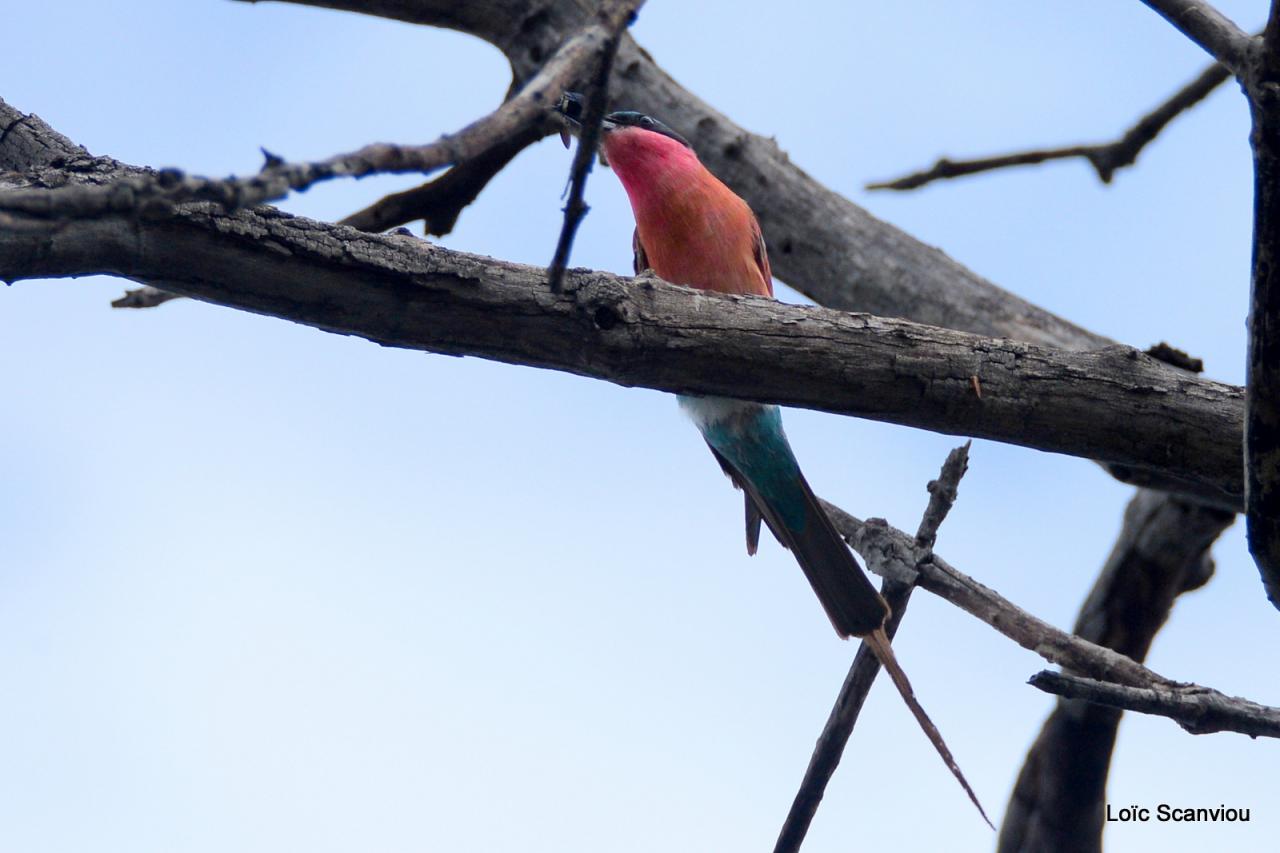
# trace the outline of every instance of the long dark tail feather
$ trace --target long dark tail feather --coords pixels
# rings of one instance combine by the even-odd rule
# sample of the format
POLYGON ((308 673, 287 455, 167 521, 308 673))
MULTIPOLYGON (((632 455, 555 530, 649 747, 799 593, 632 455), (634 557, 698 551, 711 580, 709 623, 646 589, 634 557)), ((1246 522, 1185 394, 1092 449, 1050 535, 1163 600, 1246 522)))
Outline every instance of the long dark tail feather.
POLYGON ((994 832, 995 828, 937 728, 916 698, 907 676, 898 663, 887 635, 881 627, 862 638, 885 669, 921 728, 955 778, 962 787, 984 820, 994 832))
POLYGON ((802 474, 797 469, 795 481, 804 505, 803 525, 793 526, 782 523, 780 515, 747 482, 742 486, 754 500, 775 536, 793 552, 838 634, 843 638, 866 635, 882 626, 888 612, 887 606, 858 564, 852 553, 837 532, 802 474))
POLYGON ((782 517, 721 453, 712 448, 726 474, 746 493, 748 549, 753 552, 753 509, 756 539, 761 515, 781 543, 792 550, 837 632, 843 637, 858 636, 868 645, 887 672, 921 729, 988 825, 995 828, 940 733, 917 699, 904 671, 899 664, 883 627, 888 608, 827 516, 807 482, 797 468, 794 482, 802 496, 787 495, 791 499, 802 497, 805 509, 802 525, 787 525, 781 522, 782 517))

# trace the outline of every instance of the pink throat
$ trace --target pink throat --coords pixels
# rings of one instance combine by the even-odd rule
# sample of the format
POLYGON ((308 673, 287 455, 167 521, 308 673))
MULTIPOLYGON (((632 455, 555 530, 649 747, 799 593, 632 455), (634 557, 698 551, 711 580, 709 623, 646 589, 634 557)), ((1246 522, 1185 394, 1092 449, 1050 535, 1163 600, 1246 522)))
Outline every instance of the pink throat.
POLYGON ((637 220, 642 220, 650 213, 657 211, 672 188, 697 182, 706 171, 692 150, 670 137, 638 128, 626 128, 613 131, 606 135, 604 142, 605 153, 611 167, 618 176, 630 198, 637 220))

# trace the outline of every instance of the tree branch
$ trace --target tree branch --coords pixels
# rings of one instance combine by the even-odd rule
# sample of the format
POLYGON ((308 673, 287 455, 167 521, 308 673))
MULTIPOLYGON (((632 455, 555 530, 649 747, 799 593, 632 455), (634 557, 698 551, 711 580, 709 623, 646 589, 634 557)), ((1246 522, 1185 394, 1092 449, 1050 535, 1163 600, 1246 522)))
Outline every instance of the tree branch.
MULTIPOLYGON (((880 662, 866 644, 861 643, 827 721, 820 735, 797 793, 775 844, 774 853, 794 853, 799 850, 842 756, 872 685, 881 668, 880 662)), ((942 467, 939 478, 928 483, 930 499, 916 536, 916 543, 927 550, 932 548, 938 528, 956 500, 958 483, 967 469, 970 442, 950 452, 942 467)), ((880 591, 889 606, 889 616, 885 624, 885 633, 891 639, 895 636, 915 585, 885 577, 880 591)))
POLYGON ((931 553, 933 547, 936 542, 937 531, 951 510, 958 495, 958 484, 968 470, 969 453, 971 442, 965 444, 952 450, 944 462, 938 479, 930 481, 926 486, 930 498, 915 537, 917 545, 931 553))
POLYGON ((919 560, 919 548, 911 537, 880 519, 860 520, 831 503, 823 501, 823 505, 838 530, 875 574, 907 583, 912 582, 976 617, 1024 648, 1035 653, 1051 663, 1107 681, 1144 686, 1176 683, 1113 651, 1060 630, 1016 606, 993 590, 957 570, 935 553, 930 560, 919 560))
POLYGON ((1173 681, 1116 652, 1055 628, 1011 603, 997 593, 951 567, 937 555, 921 561, 922 550, 911 537, 880 520, 861 521, 824 500, 823 505, 837 527, 874 573, 908 582, 914 577, 917 584, 987 623, 1003 635, 1046 660, 1104 684, 1157 690, 1161 694, 1177 694, 1170 705, 1161 706, 1159 700, 1137 710, 1176 706, 1183 709, 1179 724, 1196 726, 1196 732, 1233 731, 1270 736, 1280 736, 1273 723, 1280 720, 1280 709, 1229 696, 1210 688, 1173 681), (1192 717, 1192 708, 1207 709, 1205 718, 1192 717), (1248 728, 1249 724, 1259 726, 1257 732, 1248 728))
POLYGON ((129 175, 107 186, 73 185, 52 190, 12 191, 6 194, 5 210, 41 217, 83 217, 135 212, 144 217, 163 216, 172 205, 192 201, 210 201, 230 210, 258 205, 337 177, 361 177, 377 173, 430 172, 483 154, 505 139, 513 138, 546 121, 548 111, 562 90, 578 81, 589 60, 604 48, 629 19, 639 0, 604 0, 595 20, 584 25, 578 33, 567 41, 520 91, 493 112, 457 132, 426 146, 405 146, 377 143, 323 160, 304 163, 289 163, 266 151, 267 162, 259 174, 244 178, 213 179, 187 175, 175 169, 129 175))
POLYGON ((90 159, 88 152, 54 130, 34 114, 25 114, 0 99, 0 172, 21 172, 82 158, 90 159))
POLYGON ((939 159, 932 168, 891 180, 866 184, 868 190, 885 189, 903 191, 915 189, 938 180, 951 179, 1008 167, 1037 164, 1054 160, 1082 157, 1090 163, 1103 183, 1110 183, 1115 172, 1133 164, 1142 150, 1177 116, 1199 102, 1231 76, 1228 70, 1216 61, 1167 100, 1141 118, 1118 139, 1111 142, 1036 150, 969 160, 939 159))
POLYGON ((522 150, 551 132, 550 123, 531 124, 511 136, 497 139, 489 148, 449 169, 445 174, 416 188, 392 194, 345 218, 340 223, 363 231, 380 232, 418 220, 424 220, 426 235, 443 236, 451 232, 462 210, 472 203, 497 173, 507 166, 522 150))
POLYGON ((1190 39, 1204 49, 1235 76, 1243 78, 1245 71, 1244 67, 1250 47, 1251 37, 1209 3, 1202 0, 1143 0, 1143 2, 1163 17, 1190 39))
POLYGON ((225 215, 203 205, 161 216, 116 215, 52 220, 8 211, 8 193, 0 193, 0 279, 112 273, 216 303, 267 314, 392 345, 560 369, 628 385, 763 400, 1007 442, 1142 468, 1167 479, 1168 485, 1230 504, 1239 499, 1240 470, 1231 437, 1241 435, 1241 389, 1184 374, 1130 348, 1069 353, 894 320, 633 282, 603 273, 577 274, 566 297, 548 293, 540 269, 453 252, 407 237, 372 235, 265 210, 225 215), (984 395, 977 398, 970 381, 980 376, 984 395))
MULTIPOLYGON (((1207 550, 1235 516, 1164 495, 1146 491, 1137 493, 1125 511, 1122 531, 1075 623, 1074 634, 1143 662, 1154 636, 1166 620, 1178 595, 1206 584, 1214 569, 1207 550)), ((1101 851, 1106 783, 1121 714, 1117 709, 1075 700, 1060 700, 1030 749, 1009 800, 997 847, 1000 853, 1048 850, 1068 850, 1092 853, 1101 851)))
POLYGON ((1253 257, 1248 356, 1246 376, 1246 419, 1245 436, 1247 532, 1250 550, 1259 569, 1268 599, 1280 609, 1280 82, 1280 3, 1274 2, 1259 50, 1245 80, 1253 120, 1252 140, 1255 183, 1253 257))
POLYGON ((1139 687, 1106 683, 1094 679, 1049 671, 1040 671, 1029 680, 1030 684, 1046 692, 1127 710, 1169 717, 1192 735, 1231 731, 1255 737, 1280 737, 1280 709, 1262 705, 1248 700, 1226 696, 1216 691, 1194 685, 1181 685, 1169 687, 1139 687))

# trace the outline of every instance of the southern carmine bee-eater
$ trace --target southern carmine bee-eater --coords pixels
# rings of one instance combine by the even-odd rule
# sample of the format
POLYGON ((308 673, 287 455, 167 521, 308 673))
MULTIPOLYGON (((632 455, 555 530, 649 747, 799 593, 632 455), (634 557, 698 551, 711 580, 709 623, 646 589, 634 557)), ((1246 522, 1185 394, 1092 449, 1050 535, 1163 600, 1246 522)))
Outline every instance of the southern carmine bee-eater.
MULTIPOLYGON (((916 699, 883 628, 889 610, 834 527, 802 473, 784 433, 778 406, 725 398, 680 395, 679 404, 693 420, 726 475, 745 493, 746 547, 750 555, 757 550, 761 520, 795 556, 838 635, 860 637, 886 669, 928 738, 984 817, 985 812, 937 730, 916 699)), ((664 123, 632 110, 607 114, 601 127, 603 159, 619 177, 629 198, 636 224, 633 240, 635 274, 649 272, 669 282, 715 292, 773 297, 772 276, 761 229, 748 204, 705 168, 688 142, 664 123)), ((555 106, 570 129, 579 129, 584 105, 581 95, 566 93, 555 106)))

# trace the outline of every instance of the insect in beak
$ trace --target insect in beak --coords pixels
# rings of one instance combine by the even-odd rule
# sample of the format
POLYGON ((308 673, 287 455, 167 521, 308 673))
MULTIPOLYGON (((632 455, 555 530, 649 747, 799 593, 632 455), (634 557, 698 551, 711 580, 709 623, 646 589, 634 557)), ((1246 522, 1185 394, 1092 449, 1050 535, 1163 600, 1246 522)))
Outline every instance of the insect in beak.
POLYGON ((574 131, 579 130, 581 126, 581 117, 585 108, 585 101, 582 95, 578 93, 565 91, 554 106, 554 110, 564 118, 564 125, 559 133, 561 139, 566 149, 570 148, 570 139, 574 131))

